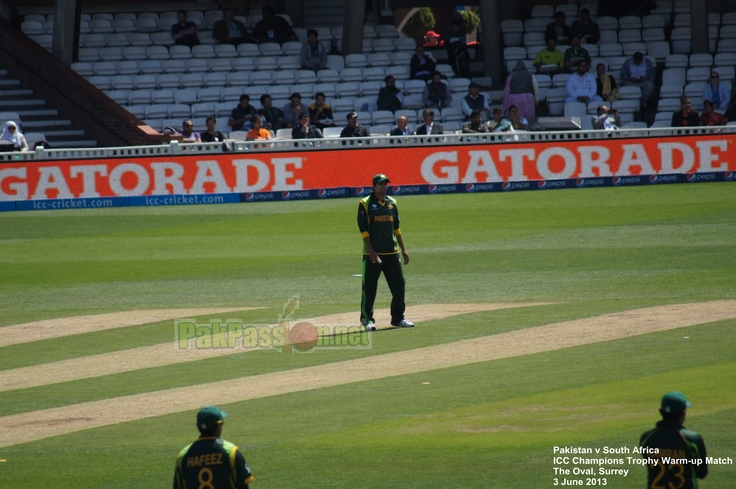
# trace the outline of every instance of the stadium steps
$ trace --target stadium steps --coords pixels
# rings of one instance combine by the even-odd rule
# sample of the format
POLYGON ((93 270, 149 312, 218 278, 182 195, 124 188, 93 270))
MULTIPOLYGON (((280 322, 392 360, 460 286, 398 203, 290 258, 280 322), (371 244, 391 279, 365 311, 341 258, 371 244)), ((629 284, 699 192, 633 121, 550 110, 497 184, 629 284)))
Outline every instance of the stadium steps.
POLYGON ((20 80, 14 79, 9 77, 7 70, 1 69, 0 74, 0 112, 17 112, 21 120, 21 125, 24 132, 36 132, 43 133, 52 148, 70 148, 97 147, 97 142, 88 138, 83 129, 75 129, 71 120, 61 118, 58 110, 47 107, 46 100, 35 98, 33 90, 22 88, 20 80))

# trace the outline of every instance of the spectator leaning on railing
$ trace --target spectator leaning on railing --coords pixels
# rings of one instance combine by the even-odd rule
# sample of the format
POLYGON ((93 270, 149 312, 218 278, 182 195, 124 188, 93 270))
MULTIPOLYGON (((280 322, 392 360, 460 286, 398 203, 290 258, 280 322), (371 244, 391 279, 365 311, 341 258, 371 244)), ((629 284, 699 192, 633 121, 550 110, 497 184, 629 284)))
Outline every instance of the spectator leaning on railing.
POLYGON ((206 120, 206 124, 207 130, 201 134, 201 140, 203 143, 220 142, 224 141, 226 138, 224 134, 216 129, 216 118, 213 116, 209 116, 206 120))
POLYGON ((727 121, 725 116, 715 111, 714 103, 710 100, 706 100, 703 102, 704 106, 704 113, 700 115, 700 121, 701 125, 706 126, 721 126, 726 125, 727 121))
POLYGON ((600 129, 611 130, 620 129, 623 124, 621 119, 616 109, 610 109, 604 105, 600 105, 597 110, 597 116, 592 118, 592 125, 594 129, 600 129))
POLYGON ((354 111, 350 111, 346 117, 348 125, 343 129, 340 135, 341 138, 358 137, 366 137, 370 136, 368 129, 358 123, 358 114, 354 111))
POLYGON ((700 126, 700 120, 696 111, 691 110, 691 102, 689 97, 682 97, 681 102, 681 110, 674 112, 671 123, 671 127, 695 127, 700 126))
POLYGON ((18 125, 12 121, 7 121, 2 134, 2 141, 4 146, 10 146, 12 143, 12 151, 28 151, 28 144, 18 125))
POLYGON ((271 135, 268 129, 263 128, 263 120, 260 116, 256 116, 253 120, 254 127, 248 132, 246 136, 246 140, 250 141, 265 140, 271 140, 271 135))
POLYGON ((298 117, 298 122, 292 130, 292 139, 311 139, 322 138, 324 137, 321 131, 315 126, 310 124, 310 117, 308 113, 302 112, 298 117))

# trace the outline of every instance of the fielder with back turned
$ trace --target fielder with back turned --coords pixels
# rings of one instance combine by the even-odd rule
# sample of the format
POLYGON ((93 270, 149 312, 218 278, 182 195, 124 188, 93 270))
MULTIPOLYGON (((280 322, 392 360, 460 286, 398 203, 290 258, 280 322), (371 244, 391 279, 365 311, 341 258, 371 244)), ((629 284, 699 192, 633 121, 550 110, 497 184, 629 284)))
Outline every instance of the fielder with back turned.
POLYGON ((395 200, 386 195, 389 179, 385 174, 379 174, 373 177, 373 193, 361 200, 358 209, 358 226, 364 243, 363 256, 361 312, 360 322, 369 331, 375 331, 376 325, 373 315, 373 308, 376 296, 378 281, 382 271, 392 294, 391 309, 391 325, 397 327, 413 327, 414 323, 405 319, 405 281, 402 268, 402 257, 404 266, 409 263, 409 257, 404 244, 400 228, 399 212, 395 200))
POLYGON ((695 489, 699 486, 697 479, 704 479, 708 471, 706 459, 706 450, 703 439, 699 433, 685 429, 683 425, 686 415, 686 409, 691 406, 682 393, 673 391, 666 394, 662 397, 660 412, 663 419, 656 424, 656 428, 641 434, 640 445, 644 449, 641 454, 647 462, 648 472, 648 489, 695 489))
POLYGON ((252 473, 241 451, 233 444, 220 438, 224 419, 228 417, 226 413, 213 406, 201 408, 197 415, 197 427, 200 432, 200 437, 181 451, 177 458, 173 485, 173 489, 248 489, 248 484, 254 480, 252 473))

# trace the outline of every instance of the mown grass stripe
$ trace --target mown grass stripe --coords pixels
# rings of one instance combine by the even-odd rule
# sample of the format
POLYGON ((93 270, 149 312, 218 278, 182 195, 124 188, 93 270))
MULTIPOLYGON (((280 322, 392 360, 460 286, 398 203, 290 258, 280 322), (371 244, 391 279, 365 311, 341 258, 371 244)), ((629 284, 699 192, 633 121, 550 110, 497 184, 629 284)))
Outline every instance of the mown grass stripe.
MULTIPOLYGON (((19 368, 0 371, 0 392, 27 388, 121 373, 249 352, 261 350, 258 348, 219 348, 199 349, 193 347, 194 340, 190 340, 190 349, 178 349, 173 342, 142 347, 19 368)), ((421 323, 469 313, 521 307, 545 305, 547 303, 501 303, 499 304, 448 304, 439 306, 433 305, 416 305, 407 307, 407 315, 421 323)), ((328 315, 300 320, 318 326, 332 326, 355 325, 355 312, 328 315)), ((388 329, 390 321, 390 309, 378 309, 375 314, 381 325, 378 329, 388 329)), ((275 327, 275 323, 266 327, 275 327)))
POLYGON ((736 318, 736 300, 651 307, 564 322, 424 348, 292 370, 116 398, 8 416, 0 418, 0 448, 86 429, 185 411, 209 404, 222 404, 402 375, 567 348, 722 320, 736 318))
POLYGON ((232 307, 228 308, 201 308, 179 309, 149 310, 138 310, 92 315, 50 319, 8 326, 0 328, 0 347, 93 332, 98 331, 136 326, 165 320, 187 318, 204 315, 259 309, 259 307, 232 307))

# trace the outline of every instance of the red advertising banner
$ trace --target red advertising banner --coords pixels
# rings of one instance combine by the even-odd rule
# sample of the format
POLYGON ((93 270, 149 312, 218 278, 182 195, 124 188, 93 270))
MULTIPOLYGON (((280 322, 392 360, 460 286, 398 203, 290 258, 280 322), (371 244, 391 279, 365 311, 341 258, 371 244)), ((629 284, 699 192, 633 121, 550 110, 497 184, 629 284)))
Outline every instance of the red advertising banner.
POLYGON ((372 175, 386 172, 393 185, 444 184, 542 180, 724 171, 736 171, 736 156, 733 152, 736 135, 716 135, 660 138, 585 140, 554 142, 415 147, 367 148, 295 152, 230 153, 212 155, 137 157, 96 160, 36 161, 0 165, 0 201, 182 194, 233 193, 271 191, 288 191, 343 187, 370 186, 372 175))

